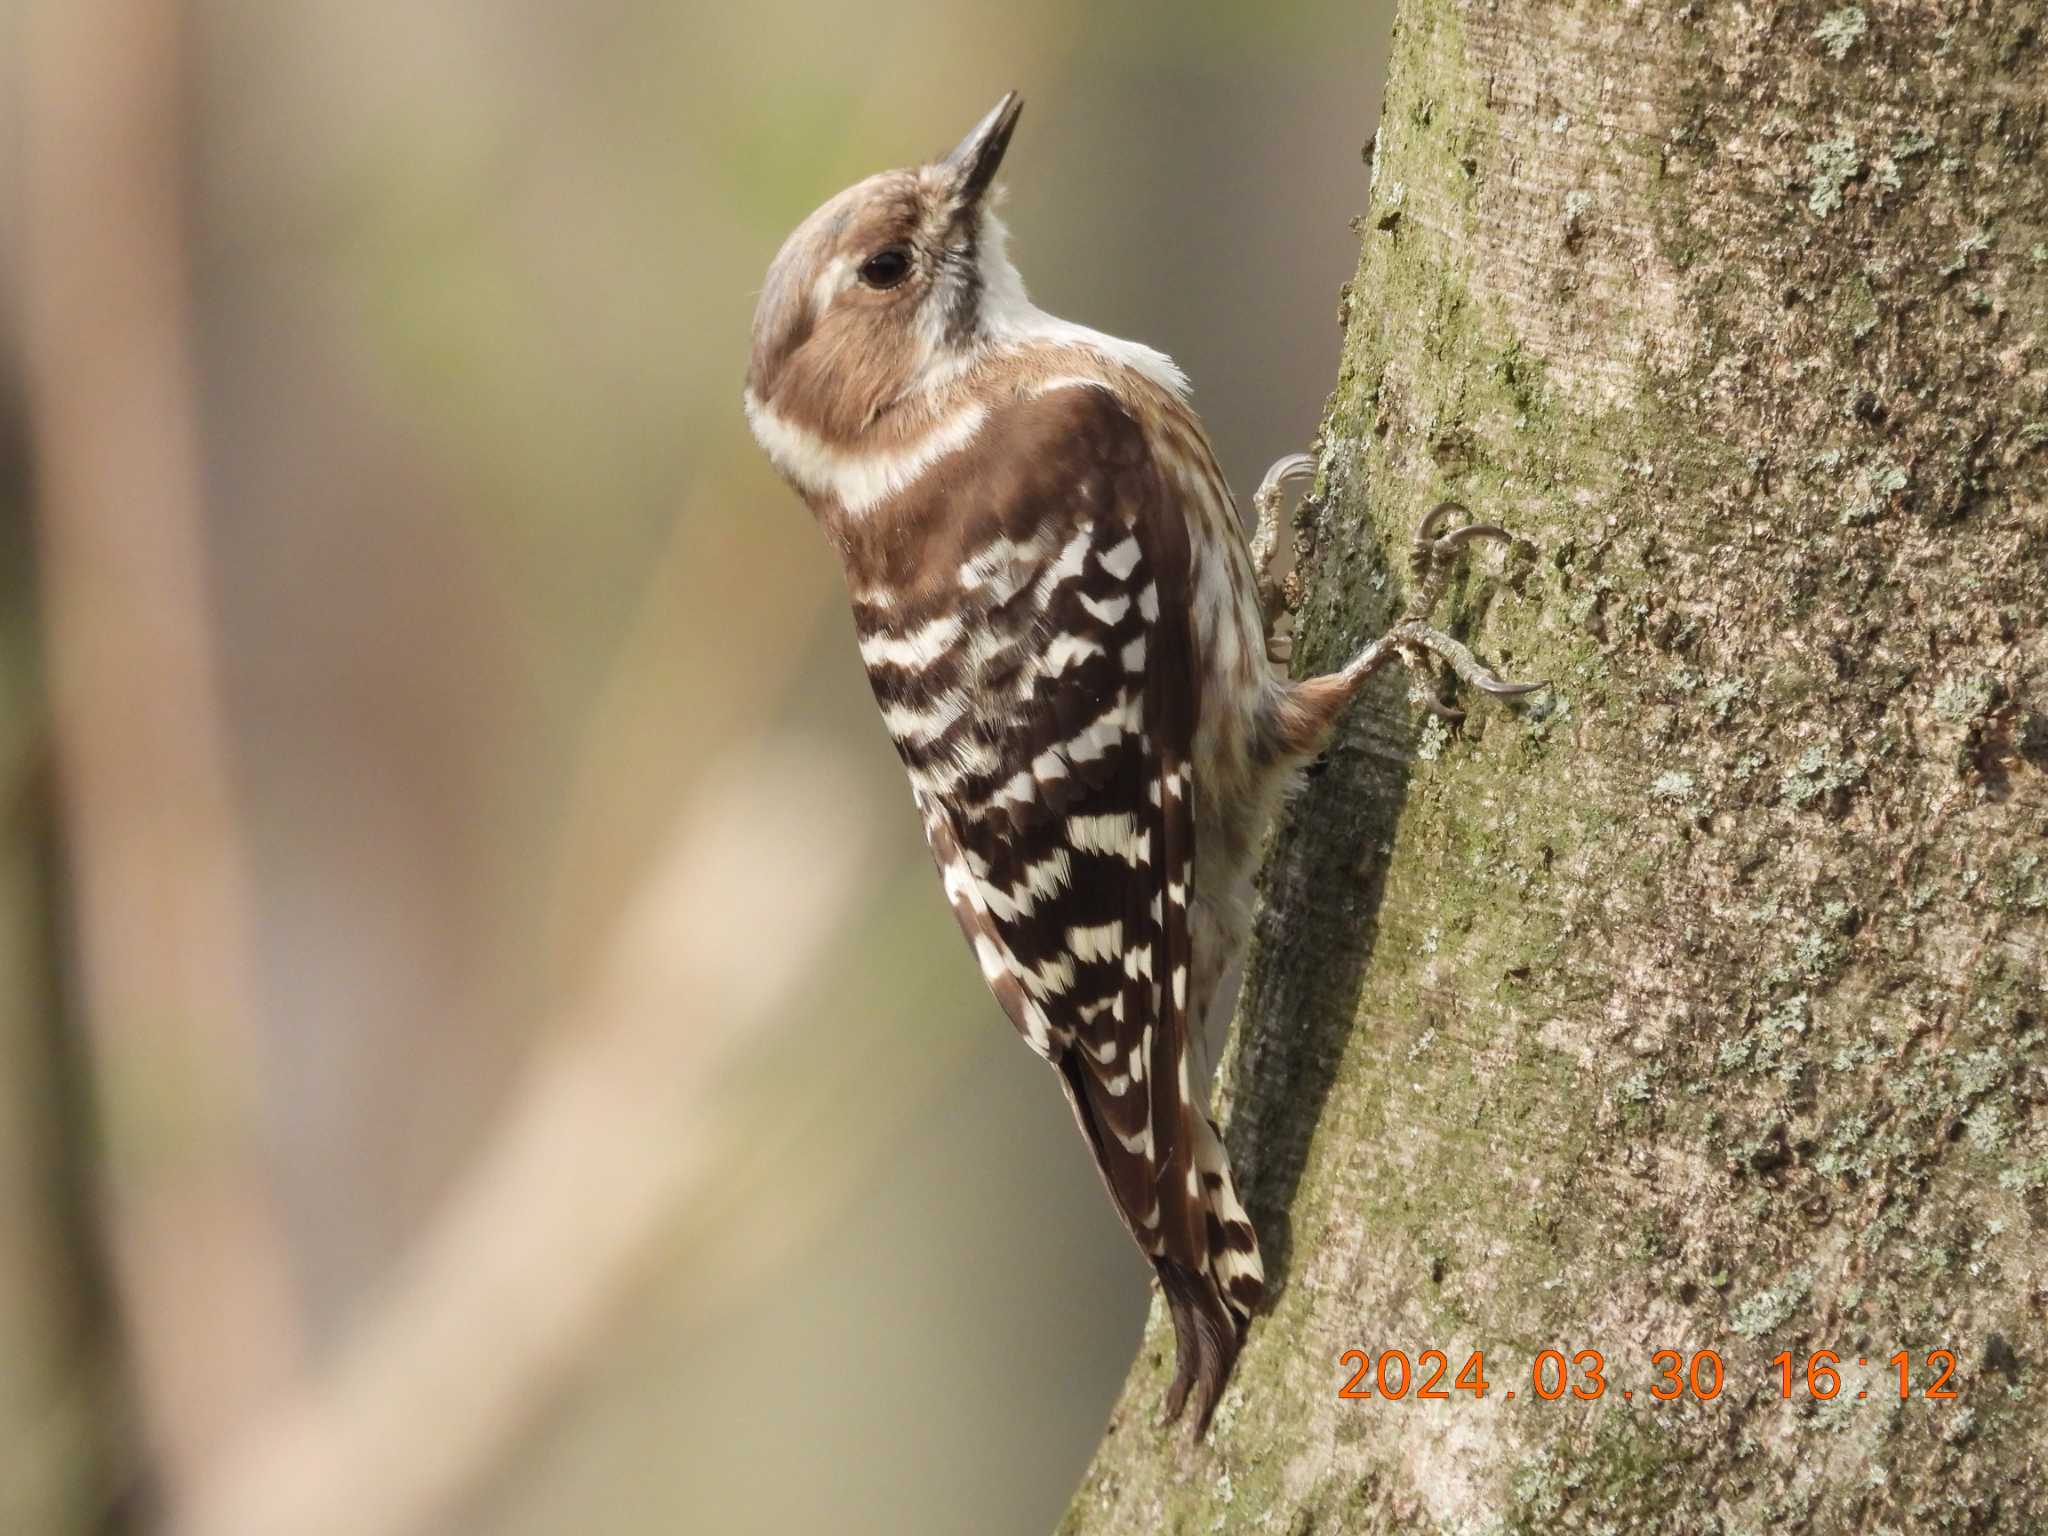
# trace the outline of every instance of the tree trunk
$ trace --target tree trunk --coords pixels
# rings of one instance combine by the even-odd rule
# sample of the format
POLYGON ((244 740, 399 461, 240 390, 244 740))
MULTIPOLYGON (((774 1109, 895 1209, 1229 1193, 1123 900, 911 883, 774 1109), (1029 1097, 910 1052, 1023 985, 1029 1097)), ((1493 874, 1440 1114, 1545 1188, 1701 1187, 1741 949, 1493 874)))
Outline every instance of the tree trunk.
POLYGON ((1360 705, 1276 832, 1227 1082, 1230 1135, 1276 1283, 1207 1443, 1151 1428, 1172 1352, 1158 1314, 1065 1531, 2034 1531, 2048 1516, 2048 598, 2048 167, 2048 48, 2028 0, 1640 5, 1403 0, 1341 370, 1303 515, 1297 672, 1328 670, 1387 625, 1404 598, 1403 544, 1423 509, 1451 495, 1527 543, 1473 558, 1438 617, 1511 675, 1554 679, 1554 692, 1515 712, 1481 699, 1455 730, 1424 718, 1390 680, 1360 705), (1339 1400, 1346 1350, 1406 1353, 1414 1379, 1402 1399, 1339 1400), (1419 1401, 1425 1350, 1443 1351, 1442 1401, 1419 1401), (1483 1351, 1484 1397, 1452 1382, 1483 1351))

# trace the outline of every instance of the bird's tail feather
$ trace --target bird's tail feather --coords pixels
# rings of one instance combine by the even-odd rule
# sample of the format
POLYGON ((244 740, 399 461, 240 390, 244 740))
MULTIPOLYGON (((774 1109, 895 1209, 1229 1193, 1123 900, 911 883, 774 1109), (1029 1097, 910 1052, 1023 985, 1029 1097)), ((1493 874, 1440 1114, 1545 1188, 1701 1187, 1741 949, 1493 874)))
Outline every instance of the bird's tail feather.
POLYGON ((1235 1189, 1227 1152, 1213 1122, 1198 1112, 1192 1117, 1198 1122, 1194 1142, 1194 1159, 1207 1209, 1207 1232, 1210 1269, 1225 1302, 1238 1317, 1248 1320, 1263 1296, 1263 1267, 1254 1229, 1235 1189))
POLYGON ((1251 1315, 1263 1295, 1263 1271, 1253 1227, 1236 1193, 1227 1154, 1215 1127, 1206 1116, 1195 1111, 1192 1153, 1204 1210, 1207 1261, 1198 1269, 1166 1256, 1154 1260, 1176 1335, 1176 1371, 1164 1405, 1166 1421, 1177 1419, 1191 1395, 1195 1402, 1195 1434, 1204 1433, 1242 1347, 1251 1315))
POLYGON ((1206 1429, 1235 1362, 1243 1340, 1245 1321, 1225 1306, 1210 1275, 1197 1272, 1172 1258, 1153 1259, 1176 1335, 1176 1371, 1164 1403, 1163 1423, 1177 1420, 1192 1395, 1195 1405, 1194 1431, 1199 1437, 1206 1429))

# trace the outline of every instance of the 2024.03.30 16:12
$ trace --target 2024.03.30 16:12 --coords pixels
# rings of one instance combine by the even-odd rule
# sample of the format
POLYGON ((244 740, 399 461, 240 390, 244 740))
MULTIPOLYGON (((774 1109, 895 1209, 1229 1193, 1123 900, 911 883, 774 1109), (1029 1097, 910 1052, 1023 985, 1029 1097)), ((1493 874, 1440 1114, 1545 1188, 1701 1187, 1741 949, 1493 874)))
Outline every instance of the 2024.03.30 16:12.
MULTIPOLYGON (((1483 1351, 1472 1352, 1446 1388, 1442 1382, 1451 1369, 1448 1355, 1434 1348, 1422 1351, 1412 1364, 1405 1350, 1386 1350, 1376 1356, 1354 1348, 1343 1352, 1339 1364, 1352 1375, 1337 1389, 1340 1400, 1409 1399, 1420 1401, 1450 1401, 1461 1390, 1476 1400, 1489 1393, 1483 1351)), ((1582 1349, 1569 1356, 1549 1348, 1534 1356, 1530 1369, 1531 1392, 1538 1400, 1555 1401, 1567 1395, 1589 1401, 1603 1398, 1610 1389, 1605 1358, 1598 1350, 1582 1349)), ((1657 1401, 1712 1401, 1720 1396, 1726 1383, 1722 1359, 1714 1350, 1700 1350, 1688 1358, 1677 1350, 1661 1350, 1650 1356, 1652 1377, 1646 1396, 1657 1401)), ((1809 1355, 1802 1364, 1788 1350, 1773 1358, 1782 1397, 1791 1399, 1803 1384, 1806 1396, 1823 1401, 1837 1397, 1843 1390, 1840 1353, 1826 1349, 1809 1355)), ((1929 1351, 1921 1362, 1923 1398, 1934 1401, 1954 1401, 1959 1394, 1952 1382, 1957 1357, 1950 1349, 1929 1351)), ((1914 1396, 1914 1355, 1902 1349, 1886 1361, 1896 1372, 1899 1401, 1914 1396)), ((1635 1388, 1617 1388, 1623 1400, 1634 1400, 1635 1388)), ((1856 1399, 1868 1399, 1871 1390, 1866 1386, 1853 1393, 1856 1399)), ((1855 1357, 1855 1367, 1869 1369, 1868 1357, 1855 1357)), ((1514 1400, 1518 1391, 1508 1387, 1504 1398, 1514 1400)))

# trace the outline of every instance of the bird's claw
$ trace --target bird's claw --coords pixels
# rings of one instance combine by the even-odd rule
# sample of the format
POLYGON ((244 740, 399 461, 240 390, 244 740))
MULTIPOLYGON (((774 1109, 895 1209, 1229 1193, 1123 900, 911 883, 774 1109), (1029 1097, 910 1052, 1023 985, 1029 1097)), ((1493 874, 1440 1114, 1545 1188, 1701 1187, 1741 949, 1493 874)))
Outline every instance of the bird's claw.
POLYGON ((1314 456, 1304 453, 1293 453, 1278 459, 1268 468, 1252 498, 1255 520, 1250 542, 1254 563, 1262 589, 1278 583, 1279 573, 1273 569, 1284 546, 1280 536, 1280 518, 1286 487, 1291 483, 1311 477, 1315 468, 1314 456))
POLYGON ((1281 536, 1281 519, 1287 485, 1313 476, 1316 460, 1308 453, 1293 453, 1276 460, 1267 470, 1253 495, 1254 526, 1249 540, 1261 610, 1267 634, 1269 660, 1284 666, 1291 652, 1291 642, 1275 631, 1285 611, 1283 556, 1289 545, 1281 536))
POLYGON ((1494 524, 1470 523, 1439 535, 1438 528, 1453 514, 1469 514, 1469 509, 1456 501, 1443 501, 1432 508, 1419 523, 1412 542, 1410 562, 1413 578, 1425 587, 1447 575, 1451 563, 1461 546, 1478 539, 1489 538, 1512 544, 1514 538, 1506 529, 1494 524))
POLYGON ((1316 460, 1312 454, 1298 452, 1282 456, 1269 467, 1254 494, 1254 506, 1263 515, 1277 511, 1279 496, 1287 483, 1313 475, 1316 460))
MULTIPOLYGON (((1446 523, 1456 515, 1471 515, 1461 503, 1446 500, 1431 508, 1419 522, 1412 544, 1410 564, 1416 586, 1407 617, 1425 647, 1452 663, 1461 678, 1482 691, 1499 698, 1518 698, 1548 686, 1546 681, 1518 682, 1505 679, 1471 655, 1470 651, 1427 627, 1427 622, 1440 599, 1461 547, 1480 539, 1495 539, 1512 544, 1515 538, 1500 525, 1472 522, 1443 531, 1446 523)), ((1442 718, 1454 720, 1463 716, 1428 698, 1424 702, 1442 718)))

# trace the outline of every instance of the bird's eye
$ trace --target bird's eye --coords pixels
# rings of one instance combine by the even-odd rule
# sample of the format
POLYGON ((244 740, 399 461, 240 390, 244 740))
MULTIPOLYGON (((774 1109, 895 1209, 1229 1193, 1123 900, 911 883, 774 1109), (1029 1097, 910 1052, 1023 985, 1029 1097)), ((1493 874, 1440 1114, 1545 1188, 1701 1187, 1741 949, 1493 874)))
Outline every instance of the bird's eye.
POLYGON ((910 274, 912 263, 908 249, 901 246, 891 246, 869 257, 859 268, 859 278, 868 288, 886 290, 898 286, 910 274))

